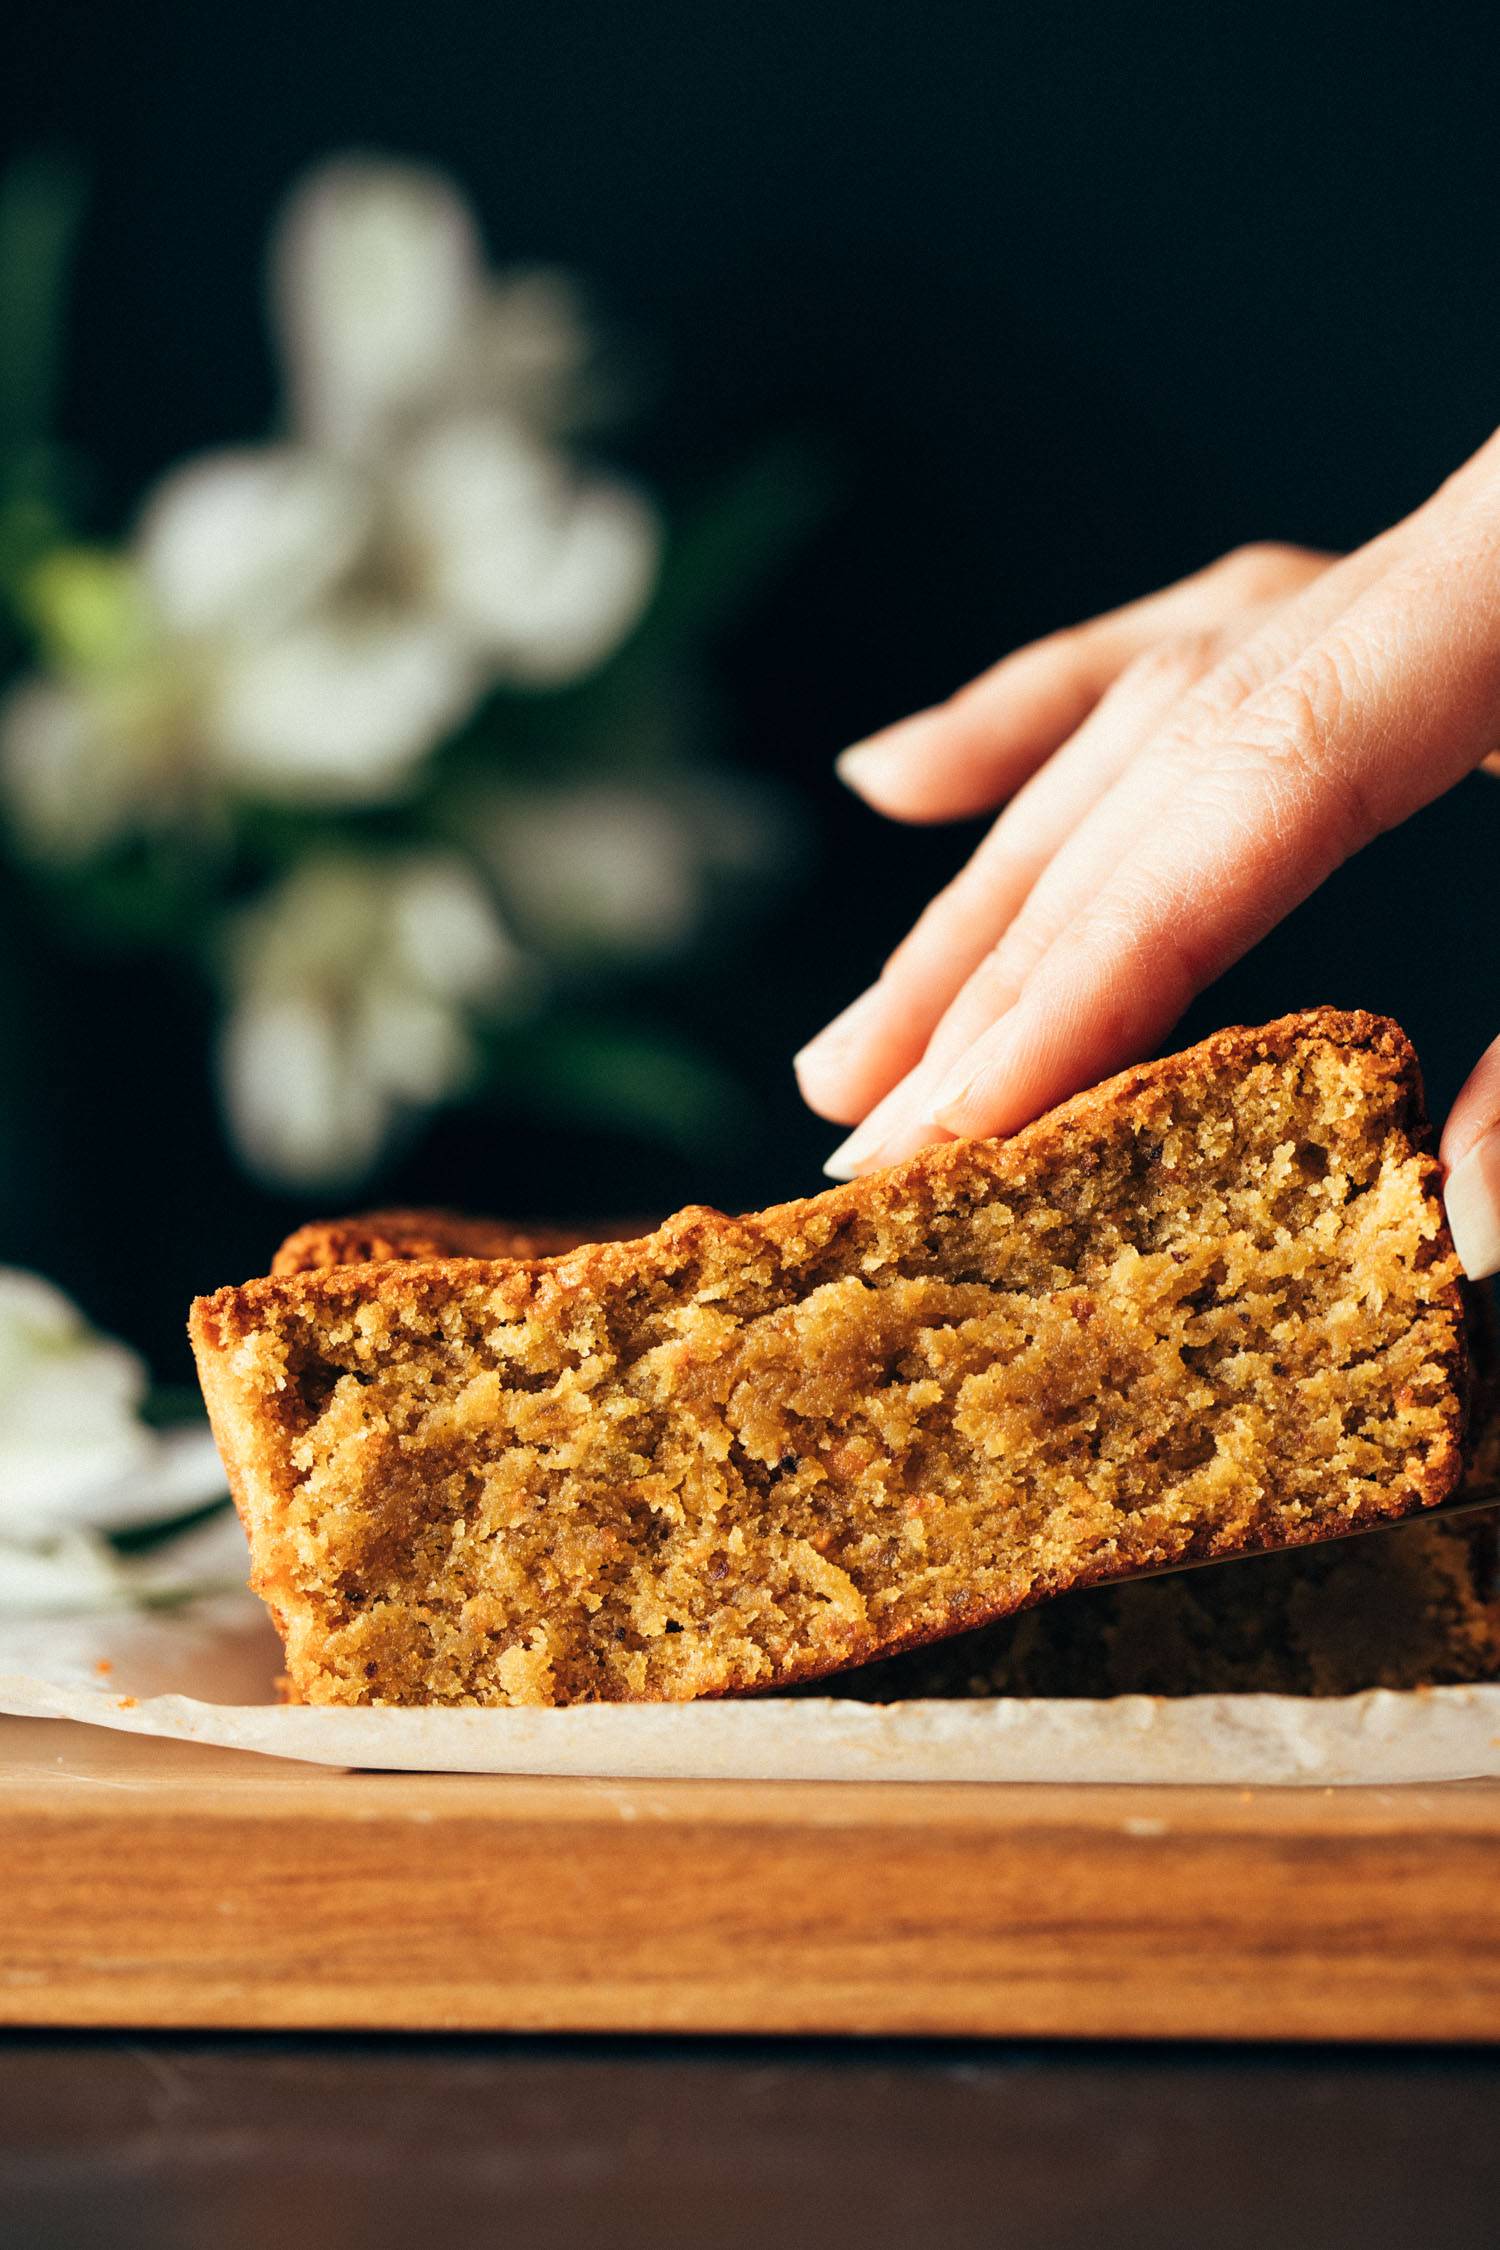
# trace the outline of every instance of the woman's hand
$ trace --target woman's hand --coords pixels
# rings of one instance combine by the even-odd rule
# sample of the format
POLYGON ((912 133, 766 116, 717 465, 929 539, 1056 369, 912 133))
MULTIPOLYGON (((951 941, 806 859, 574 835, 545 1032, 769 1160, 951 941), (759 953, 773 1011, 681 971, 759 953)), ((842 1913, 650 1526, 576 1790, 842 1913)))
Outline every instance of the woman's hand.
MULTIPOLYGON (((803 1093, 820 1115, 858 1126, 827 1164, 834 1177, 855 1177, 948 1136, 1006 1134, 1073 1092, 1154 1049, 1192 998, 1362 846, 1451 787, 1500 745, 1500 434, 1408 519, 1343 560, 1282 546, 1245 548, 1173 588, 1016 653, 950 699, 843 754, 840 773, 879 812, 921 823, 1006 807, 961 874, 929 906, 873 985, 796 1058, 803 1093)), ((1500 1041, 1459 1096, 1444 1139, 1454 1231, 1470 1272, 1500 1269, 1500 1041)))

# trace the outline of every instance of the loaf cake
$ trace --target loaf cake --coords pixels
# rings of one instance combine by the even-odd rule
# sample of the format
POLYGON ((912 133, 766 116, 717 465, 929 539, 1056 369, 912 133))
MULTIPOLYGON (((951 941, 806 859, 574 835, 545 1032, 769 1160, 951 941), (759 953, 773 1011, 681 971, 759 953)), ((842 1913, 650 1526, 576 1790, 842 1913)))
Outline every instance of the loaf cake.
POLYGON ((685 1698, 790 1685, 1013 1615, 1055 1594, 1190 1562, 1324 1540, 1440 1504, 1460 1479, 1469 1377, 1464 1308, 1410 1044, 1390 1021, 1324 1009, 1215 1037, 1076 1098, 1005 1142, 953 1142, 851 1185, 742 1219, 690 1208, 649 1236, 528 1260, 451 1256, 303 1267, 199 1299, 190 1322, 205 1395, 251 1544, 256 1584, 283 1631, 290 1691, 304 1702, 490 1704, 685 1698))
MULTIPOLYGON (((1461 1512, 1398 1522, 1367 1535, 1067 1593, 1005 1620, 813 1683, 811 1692, 882 1702, 1020 1696, 1104 1698, 1122 1694, 1270 1693, 1327 1696, 1489 1681, 1500 1675, 1500 1388, 1490 1321, 1476 1320, 1490 1380, 1477 1386, 1475 1435, 1460 1490, 1461 1512)), ((278 1251, 271 1271, 290 1272, 368 1260, 474 1255, 529 1257, 558 1253, 603 1235, 556 1227, 526 1229, 434 1210, 378 1212, 302 1227, 278 1251)), ((649 1230, 639 1224, 607 1229, 610 1240, 649 1230)), ((1487 1301, 1472 1291, 1477 1316, 1487 1301)))

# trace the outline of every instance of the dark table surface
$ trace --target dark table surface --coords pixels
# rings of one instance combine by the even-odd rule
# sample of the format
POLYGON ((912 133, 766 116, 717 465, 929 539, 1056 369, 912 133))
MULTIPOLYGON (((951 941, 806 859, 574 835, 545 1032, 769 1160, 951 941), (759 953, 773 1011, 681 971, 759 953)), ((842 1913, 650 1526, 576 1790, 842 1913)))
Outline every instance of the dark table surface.
POLYGON ((8 2250, 200 2250, 384 2250, 385 2245, 694 2246, 694 2250, 1002 2245, 1008 2250, 1477 2250, 1500 2246, 1500 2052, 655 2041, 213 2038, 34 2034, 0 2041, 0 2239, 8 2250))

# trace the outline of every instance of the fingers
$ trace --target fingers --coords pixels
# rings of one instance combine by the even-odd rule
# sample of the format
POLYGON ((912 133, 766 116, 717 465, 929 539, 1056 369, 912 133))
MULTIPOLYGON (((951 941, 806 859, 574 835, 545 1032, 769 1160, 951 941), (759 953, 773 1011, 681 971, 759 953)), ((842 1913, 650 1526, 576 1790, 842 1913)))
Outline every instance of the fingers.
MULTIPOLYGON (((1024 787, 958 881, 929 910, 875 987, 802 1057, 803 1083, 815 1107, 865 1121, 828 1166, 837 1178, 893 1161, 937 1137, 1004 1132, 1157 1044, 1190 998, 1365 842, 1448 788, 1500 742, 1500 437, 1408 520, 1342 563, 1270 553, 1266 617, 1251 619, 1243 576, 1221 632, 1229 653, 1139 725, 1122 711, 1140 678, 1119 682, 1144 612, 1182 604, 1197 581, 1013 659, 950 706, 864 747, 851 778, 875 802, 912 819, 975 808, 976 789, 1013 787, 1049 757, 1046 728, 1086 704, 1067 749, 1024 787)), ((1499 1228, 1482 1216, 1500 1205, 1500 1141, 1467 1089, 1451 1126, 1449 1198, 1470 1259, 1500 1261, 1499 1228)))
POLYGON ((1131 661, 1164 639, 1218 629, 1247 609, 1290 597, 1323 572, 1331 558, 1308 550, 1278 546, 1245 547, 1169 588, 1014 653, 946 702, 905 720, 845 752, 837 763, 840 776, 877 811, 914 823, 942 822, 987 811, 1011 795, 1081 723, 1131 661))
MULTIPOLYGON (((1050 891, 1038 879, 1182 694, 1222 650, 1221 633, 1179 633, 1149 646, 1111 682, 1072 739, 1027 782, 959 878, 935 901, 873 986, 798 1054, 796 1068, 803 1095, 818 1112, 843 1123, 866 1117, 867 1125, 829 1161, 834 1176, 889 1161, 923 1143, 908 1132, 922 1087, 897 1090, 925 1054, 939 1021, 1025 904, 1026 929, 1002 961, 988 963, 988 983, 1004 983, 1016 957, 1034 958, 1038 904, 1045 911, 1050 891), (902 1128, 888 1144, 887 1126, 902 1128)), ((1269 598, 1234 613, 1233 633, 1248 633, 1259 621, 1296 618, 1311 595, 1287 600, 1286 586, 1327 577, 1329 559, 1300 550, 1246 548, 1187 584, 1201 593, 1211 582, 1214 605, 1262 591, 1269 598)), ((977 998, 965 1009, 961 1032, 943 1023, 925 1067, 925 1082, 983 1027, 977 998)), ((1222 669, 1208 709, 1248 691, 1256 669, 1236 663, 1222 669)), ((1299 627, 1286 625, 1278 642, 1259 642, 1261 671, 1271 670, 1297 642, 1299 627)), ((1135 621, 1177 613, 1175 588, 1125 613, 1135 621)), ((1115 856, 1129 838, 1120 821, 1106 831, 1105 850, 1115 856)))
POLYGON ((990 900, 987 921, 994 947, 970 970, 972 943, 955 965, 965 976, 925 1047, 920 1045, 930 1020, 926 1008, 896 1009, 883 981, 838 1022, 828 1050, 817 1040, 804 1050, 798 1072, 812 1106, 838 1118, 865 1115, 859 1131, 834 1151, 825 1168, 838 1178, 898 1161, 936 1136, 931 1097, 951 1064, 1009 1007, 1047 948, 1149 829, 1174 816, 1177 781, 1170 748, 1191 745, 1304 647, 1310 635, 1378 575, 1382 559, 1374 546, 1327 569, 1298 596, 1244 613, 1235 622, 1245 637, 1221 654, 1221 636, 1203 635, 1160 644, 1123 673, 1074 742, 1049 762, 1001 817, 981 853, 1006 852, 1017 823, 1034 807, 1058 813, 1023 869, 1034 878, 1023 902, 990 900), (883 1092, 890 1066, 920 1053, 906 1080, 883 1092), (1069 763, 1076 757, 1097 786, 1076 792, 1069 763), (1152 760, 1141 753, 1154 738, 1159 754, 1152 760), (863 1114, 871 1094, 881 1095, 870 1115, 863 1114))
POLYGON ((1103 796, 1058 852, 1031 891, 1022 910, 964 984, 934 1032, 919 1064, 870 1112, 858 1129, 830 1156, 825 1167, 834 1178, 843 1178, 901 1161, 936 1138, 954 1137, 938 1120, 937 1097, 957 1063, 1013 1008, 1030 976, 1083 903, 1096 894, 1146 825, 1163 819, 1169 780, 1158 763, 1137 759, 1103 796))
POLYGON ((1209 668, 1220 649, 1217 640, 1206 636, 1164 644, 1137 661, 1114 683, 1068 743, 1026 784, 960 873, 935 899, 888 961, 879 981, 794 1058, 800 1085, 811 1108, 841 1122, 863 1117, 920 1061, 939 1022, 1021 909, 1043 871, 1190 684, 1209 668))
POLYGON ((1002 1134, 1157 1044, 1191 997, 1286 914, 1352 851, 1442 792, 1478 761, 1500 722, 1500 640, 1487 538, 1446 554, 1441 566, 1396 570, 1355 604, 1340 627, 1239 708, 1181 767, 1182 793, 1173 817, 1127 856, 1055 939, 1007 1015, 977 1041, 931 1097, 930 1122, 946 1134, 1002 1134))
POLYGON ((1447 1173, 1445 1199, 1450 1226, 1462 1266, 1471 1279, 1480 1280, 1500 1271, 1500 1042, 1498 1038, 1485 1053, 1456 1099, 1442 1137, 1441 1154, 1447 1173))
MULTIPOLYGON (((827 1164, 835 1178, 893 1163, 953 1131, 993 1131, 1000 1126, 940 1123, 937 1106, 955 1064, 1011 1009, 1053 945, 1101 894, 1118 871, 1129 867, 1183 819, 1184 798, 1209 750, 1248 699, 1271 684, 1401 564, 1408 551, 1407 527, 1401 527, 1326 570, 1298 596, 1238 620, 1244 635, 1177 697, 1155 728, 1146 725, 1116 777, 1065 836, 989 954, 973 970, 934 1030, 920 1061, 877 1104, 827 1164)), ((874 995, 867 995, 843 1030, 843 1052, 822 1060, 822 1090, 835 1090, 842 1071, 853 1093, 868 1047, 888 1031, 874 995)), ((1029 798, 1043 799, 1054 767, 1048 766, 997 823, 996 843, 1029 798)), ((1103 725, 1110 705, 1131 683, 1127 673, 1090 724, 1103 725)), ((1176 1010, 1166 1012, 1149 1045, 1167 1028, 1176 1010)), ((1067 1054, 1064 1021, 1052 1028, 1067 1054)), ((830 1104, 834 1116, 856 1113, 830 1104)))

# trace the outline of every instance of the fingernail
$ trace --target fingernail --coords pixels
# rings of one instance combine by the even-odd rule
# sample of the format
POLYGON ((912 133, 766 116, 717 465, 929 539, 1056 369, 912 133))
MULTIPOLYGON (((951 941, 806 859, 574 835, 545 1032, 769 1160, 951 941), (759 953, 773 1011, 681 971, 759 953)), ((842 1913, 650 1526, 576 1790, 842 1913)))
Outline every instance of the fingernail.
POLYGON ((1460 1261, 1469 1278, 1476 1281, 1500 1272, 1500 1131, 1493 1131, 1478 1142, 1448 1174, 1444 1195, 1449 1225, 1460 1261))
POLYGON ((834 770, 838 778, 857 794, 863 794, 866 777, 873 779, 883 763, 881 737, 874 737, 843 750, 834 760, 834 770))
POLYGON ((853 1042, 884 996, 878 984, 869 988, 837 1015, 793 1056, 793 1066, 800 1078, 806 1067, 820 1068, 840 1057, 853 1042))
POLYGON ((931 715, 922 712, 849 747, 836 757, 833 768, 839 778, 858 795, 879 794, 882 784, 891 778, 893 769, 898 769, 931 715))
POLYGON ((866 1121, 838 1145, 824 1162, 823 1169, 827 1176, 836 1181, 845 1182, 860 1176, 883 1145, 884 1134, 870 1129, 870 1120, 866 1121))
POLYGON ((998 1076, 1014 1043, 1014 1017, 1008 1012, 974 1043, 935 1088, 927 1110, 934 1121, 957 1135, 974 1130, 966 1120, 981 1090, 998 1076))
POLYGON ((846 1181, 902 1161, 933 1142, 950 1137, 932 1121, 928 1105, 910 1096, 899 1104, 890 1098, 876 1107, 862 1123, 825 1161, 824 1170, 831 1179, 846 1181))

